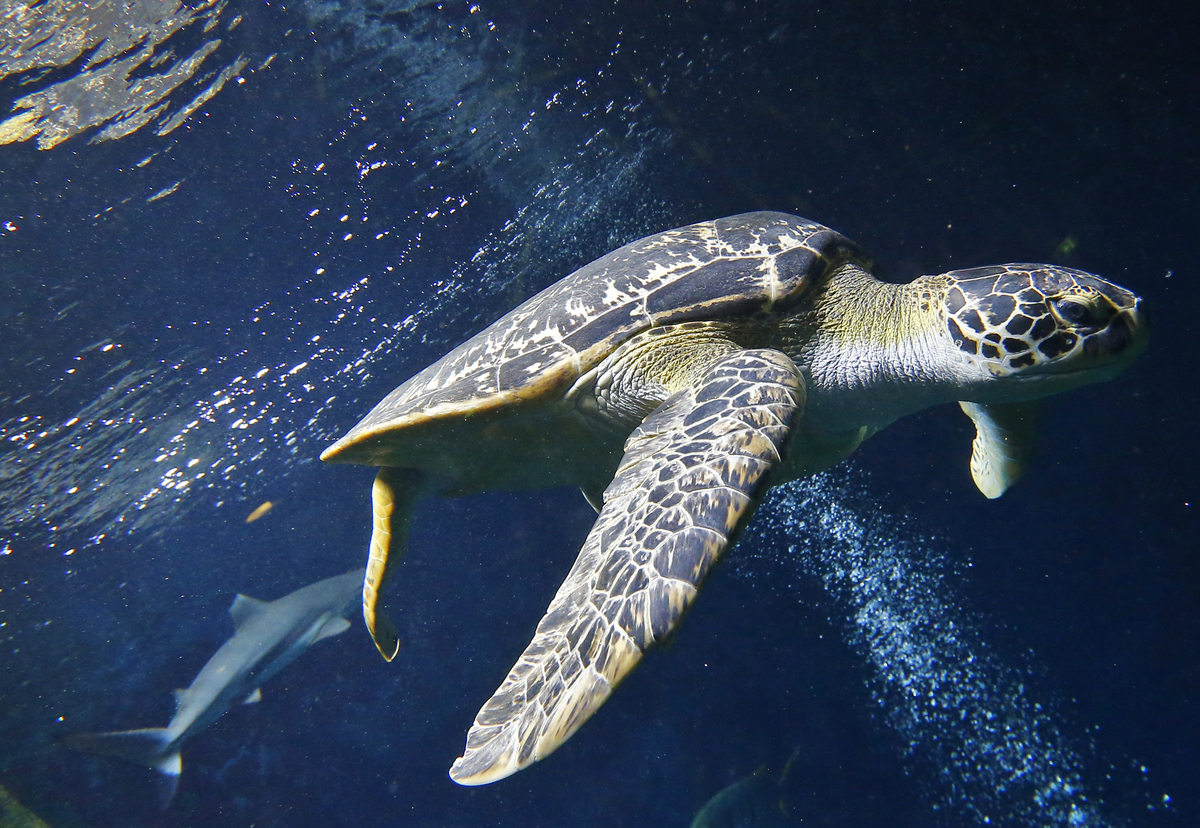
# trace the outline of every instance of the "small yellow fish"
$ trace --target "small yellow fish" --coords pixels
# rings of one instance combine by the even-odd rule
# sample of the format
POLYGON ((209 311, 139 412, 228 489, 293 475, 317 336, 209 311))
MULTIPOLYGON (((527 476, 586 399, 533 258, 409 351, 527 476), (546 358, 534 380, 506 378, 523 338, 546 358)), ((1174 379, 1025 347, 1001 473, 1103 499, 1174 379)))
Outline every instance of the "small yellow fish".
POLYGON ((264 516, 268 512, 272 509, 274 504, 270 501, 265 501, 256 508, 246 517, 245 522, 248 524, 253 522, 264 516))

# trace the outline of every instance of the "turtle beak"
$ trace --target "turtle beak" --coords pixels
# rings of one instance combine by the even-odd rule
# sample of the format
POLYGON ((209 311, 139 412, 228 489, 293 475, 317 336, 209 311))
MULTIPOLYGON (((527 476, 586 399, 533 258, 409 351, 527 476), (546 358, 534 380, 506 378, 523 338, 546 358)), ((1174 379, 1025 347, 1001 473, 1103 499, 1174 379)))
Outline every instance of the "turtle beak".
POLYGON ((1083 351, 1089 357, 1102 361, 1112 362, 1111 376, 1119 373, 1145 349, 1148 343, 1150 326, 1148 316, 1141 298, 1133 295, 1129 305, 1117 313, 1105 328, 1087 337, 1083 344, 1083 351))

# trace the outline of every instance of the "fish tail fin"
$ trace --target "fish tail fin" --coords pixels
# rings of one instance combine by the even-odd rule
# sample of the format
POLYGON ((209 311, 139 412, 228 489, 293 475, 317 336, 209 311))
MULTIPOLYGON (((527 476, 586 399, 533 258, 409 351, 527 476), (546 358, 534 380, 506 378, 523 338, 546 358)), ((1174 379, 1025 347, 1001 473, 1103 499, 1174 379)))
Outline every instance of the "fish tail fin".
POLYGON ((779 782, 781 786, 786 782, 796 762, 805 751, 805 745, 798 745, 793 750, 786 762, 780 776, 779 782))
POLYGON ((181 755, 179 750, 171 745, 165 728, 149 728, 135 730, 77 734, 68 737, 64 740, 70 747, 95 754, 115 757, 152 768, 159 773, 158 790, 160 807, 165 808, 173 798, 181 771, 181 755))
POLYGON ((786 794, 786 783, 793 768, 797 761, 805 750, 805 745, 798 745, 793 750, 785 764, 780 776, 778 783, 779 792, 778 807, 781 814, 785 817, 791 817, 791 809, 787 801, 786 794))
POLYGON ((157 786, 158 804, 160 809, 166 809, 175 795, 181 770, 181 754, 179 750, 175 749, 159 763, 154 768, 159 771, 157 779, 157 786))

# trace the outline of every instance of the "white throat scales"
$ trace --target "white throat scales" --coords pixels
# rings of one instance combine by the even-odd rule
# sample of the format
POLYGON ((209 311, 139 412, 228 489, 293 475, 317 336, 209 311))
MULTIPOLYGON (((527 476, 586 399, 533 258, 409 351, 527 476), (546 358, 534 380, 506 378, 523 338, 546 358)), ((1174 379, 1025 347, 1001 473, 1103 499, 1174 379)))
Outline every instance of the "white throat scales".
POLYGON ((907 284, 883 283, 856 265, 848 265, 820 288, 809 312, 797 318, 798 347, 787 348, 806 376, 809 396, 804 419, 812 426, 841 430, 851 426, 872 426, 878 429, 901 416, 935 404, 958 400, 964 385, 984 379, 976 365, 955 350, 946 332, 944 305, 945 279, 927 275, 907 284))

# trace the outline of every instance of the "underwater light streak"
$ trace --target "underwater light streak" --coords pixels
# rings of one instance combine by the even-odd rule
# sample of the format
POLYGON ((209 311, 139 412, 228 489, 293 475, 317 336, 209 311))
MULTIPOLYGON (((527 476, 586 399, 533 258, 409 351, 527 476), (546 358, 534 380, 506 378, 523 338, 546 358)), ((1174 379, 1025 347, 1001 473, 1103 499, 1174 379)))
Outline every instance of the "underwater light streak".
MULTIPOLYGON (((57 355, 67 370, 37 393, 17 398, 0 424, 0 557, 22 546, 73 552, 110 538, 179 521, 193 507, 262 499, 289 469, 311 462, 344 425, 337 416, 359 408, 355 397, 377 370, 404 377, 407 348, 451 344, 457 333, 477 325, 477 312, 519 280, 534 281, 529 250, 553 250, 564 260, 578 247, 580 262, 670 222, 670 211, 645 180, 652 162, 667 154, 671 138, 642 113, 640 98, 601 96, 598 81, 613 69, 609 59, 590 81, 581 75, 567 80, 527 117, 496 89, 517 84, 523 68, 511 63, 510 34, 479 16, 468 28, 447 30, 436 13, 407 20, 401 37, 386 21, 343 19, 340 6, 308 7, 313 21, 349 25, 360 53, 393 58, 409 91, 399 112, 352 99, 324 158, 293 160, 285 187, 308 233, 327 236, 313 251, 315 277, 300 274, 283 295, 250 311, 231 329, 210 328, 206 338, 170 335, 139 346, 120 332, 105 331, 104 349, 57 355), (459 163, 479 172, 511 202, 511 213, 487 218, 476 254, 452 266, 423 267, 434 235, 451 213, 490 208, 453 170, 459 163), (398 169, 424 183, 408 213, 389 227, 369 224, 375 189, 390 201, 398 169), (389 265, 352 273, 354 245, 384 241, 395 251, 389 265), (404 129, 385 133, 374 123, 379 113, 404 129), (342 289, 328 291, 330 275, 342 270, 342 289), (361 139, 363 151, 345 151, 361 139), (170 340, 188 349, 170 352, 170 340)), ((140 0, 127 8, 94 13, 140 20, 164 38, 194 20, 213 27, 226 3, 205 1, 160 26, 140 0)), ((186 190, 186 180, 177 175, 158 183, 148 198, 128 196, 91 215, 99 221, 120 207, 132 223, 145 202, 186 190)), ((163 128, 172 127, 244 67, 242 55, 190 104, 171 112, 153 109, 163 128)), ((26 42, 31 62, 53 63, 52 45, 26 42)), ((139 36, 136 29, 102 47, 123 54, 139 36)), ((211 323, 184 319, 165 326, 188 334, 211 323)), ((162 151, 156 149, 130 168, 142 169, 162 151)), ((231 32, 242 21, 239 14, 225 26, 231 32)), ((0 71, 31 69, 8 62, 0 71)))
MULTIPOLYGON (((178 521, 190 509, 205 503, 221 508, 231 495, 241 501, 256 498, 290 468, 315 461, 321 447, 333 440, 345 424, 335 420, 347 410, 357 410, 356 396, 379 369, 403 376, 405 349, 436 336, 426 332, 436 322, 440 338, 473 323, 476 308, 526 274, 528 249, 567 249, 562 239, 585 239, 597 213, 627 192, 638 192, 637 181, 647 159, 660 151, 665 139, 654 130, 639 131, 632 122, 619 155, 602 142, 579 149, 573 158, 552 168, 530 199, 488 236, 472 257, 433 279, 414 261, 387 267, 378 275, 351 277, 344 288, 314 296, 309 279, 277 300, 255 306, 236 330, 213 331, 213 336, 244 344, 248 332, 266 334, 286 349, 269 355, 235 345, 214 357, 212 347, 176 353, 139 368, 123 343, 104 340, 69 358, 70 367, 54 386, 98 381, 105 390, 63 420, 28 411, 0 422, 0 442, 13 449, 0 458, 0 556, 12 553, 19 541, 73 553, 114 536, 178 521), (421 299, 397 312, 395 294, 397 282, 432 284, 421 299), (324 321, 311 319, 313 306, 324 307, 324 321), (200 491, 214 492, 208 500, 186 496, 200 491)), ((621 243, 666 220, 662 204, 648 204, 611 229, 621 243)), ((305 216, 320 208, 297 205, 305 216)))

